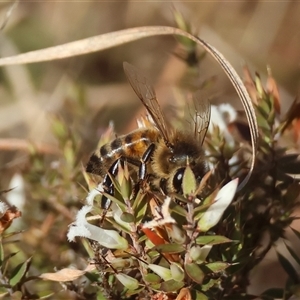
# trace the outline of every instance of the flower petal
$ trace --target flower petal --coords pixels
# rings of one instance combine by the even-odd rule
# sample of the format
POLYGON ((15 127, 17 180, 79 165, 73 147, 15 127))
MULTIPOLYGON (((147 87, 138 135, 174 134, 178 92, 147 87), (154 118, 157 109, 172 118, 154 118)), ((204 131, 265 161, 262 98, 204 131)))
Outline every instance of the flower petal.
POLYGON ((203 233, 207 231, 218 223, 224 212, 229 205, 232 201, 234 197, 237 187, 238 183, 238 179, 235 179, 225 185, 218 193, 213 203, 202 216, 198 223, 199 231, 200 229, 203 233))

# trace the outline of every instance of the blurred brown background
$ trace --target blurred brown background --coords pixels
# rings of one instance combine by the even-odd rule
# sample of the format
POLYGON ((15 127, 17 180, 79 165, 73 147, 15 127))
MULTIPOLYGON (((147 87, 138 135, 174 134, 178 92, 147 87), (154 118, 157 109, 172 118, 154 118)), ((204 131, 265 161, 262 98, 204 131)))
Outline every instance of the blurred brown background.
MULTIPOLYGON (((257 71, 262 75, 266 74, 266 66, 270 65, 272 71, 280 86, 280 90, 286 102, 290 102, 298 92, 300 73, 299 69, 300 59, 300 3, 292 1, 272 2, 261 1, 211 2, 133 2, 129 1, 115 2, 33 2, 21 1, 10 17, 7 25, 1 35, 1 56, 8 56, 24 52, 61 44, 104 33, 137 26, 158 25, 175 26, 172 8, 178 9, 191 24, 194 32, 220 50, 241 75, 241 66, 246 62, 253 71, 257 71)), ((89 118, 104 105, 139 105, 136 100, 125 78, 122 68, 122 61, 128 61, 141 69, 162 88, 160 97, 164 103, 171 95, 169 84, 174 87, 184 71, 184 64, 171 55, 176 46, 176 40, 171 36, 149 38, 98 53, 52 62, 2 68, 1 73, 0 98, 1 99, 0 130, 2 136, 29 137, 33 140, 48 141, 47 120, 47 112, 56 112, 61 109, 64 97, 70 96, 72 84, 80 84, 85 89, 89 105, 92 109, 89 118)), ((214 61, 207 56, 201 66, 201 77, 217 76, 215 87, 220 102, 234 101, 237 97, 229 81, 214 61)), ((2 19, 11 4, 2 3, 1 7, 2 19)), ((118 117, 118 129, 127 130, 118 117)), ((107 115, 102 119, 104 125, 112 118, 107 115)))
MULTIPOLYGON (((1 34, 0 49, 2 57, 61 44, 109 32, 138 26, 157 25, 175 26, 173 15, 174 7, 183 14, 186 20, 190 22, 193 32, 217 48, 233 65, 240 75, 244 63, 248 64, 253 72, 257 71, 264 77, 266 73, 266 65, 270 66, 273 74, 279 85, 284 111, 298 93, 300 81, 300 2, 294 1, 271 2, 265 1, 214 1, 138 2, 132 1, 110 2, 41 1, 37 2, 21 1, 13 12, 1 34)), ((27 141, 55 146, 56 142, 52 135, 50 128, 52 114, 68 117, 71 130, 79 130, 86 144, 83 157, 83 162, 95 146, 101 133, 112 119, 115 123, 117 133, 124 133, 133 128, 140 104, 126 80, 122 67, 122 62, 127 61, 138 67, 154 81, 162 104, 172 100, 174 86, 185 88, 181 82, 186 70, 185 64, 171 54, 177 49, 177 42, 172 36, 148 38, 102 52, 58 61, 28 65, 3 67, 0 72, 0 122, 1 152, 0 156, 1 188, 5 188, 11 177, 3 172, 13 165, 17 170, 23 155, 14 151, 21 147, 19 143, 27 141), (84 122, 80 128, 73 126, 72 110, 80 97, 84 98, 86 105, 84 109, 84 122), (6 143, 9 138, 16 138, 15 143, 6 143)), ((232 102, 237 108, 241 107, 236 94, 229 81, 220 68, 208 55, 201 64, 199 77, 203 79, 215 76, 214 86, 215 102, 232 102)), ((262 273, 258 272, 255 280, 263 286, 263 291, 268 285, 262 282, 264 272, 271 267, 265 266, 262 273)), ((0 20, 4 17, 11 3, 0 3, 0 20)), ((282 278, 277 275, 278 284, 283 284, 282 278)))

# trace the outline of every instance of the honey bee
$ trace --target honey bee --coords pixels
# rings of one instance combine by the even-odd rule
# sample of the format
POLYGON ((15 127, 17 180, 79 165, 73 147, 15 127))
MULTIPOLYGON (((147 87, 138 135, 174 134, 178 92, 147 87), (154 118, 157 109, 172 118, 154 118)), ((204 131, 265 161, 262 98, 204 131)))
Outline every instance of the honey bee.
MULTIPOLYGON (((194 94, 194 111, 190 113, 189 119, 187 126, 184 130, 177 130, 168 125, 158 102, 153 86, 149 83, 148 79, 144 76, 134 67, 128 63, 124 62, 123 66, 126 75, 133 89, 143 104, 154 123, 152 127, 142 128, 136 130, 126 135, 122 135, 111 142, 102 146, 99 151, 93 154, 90 158, 86 168, 87 172, 99 175, 104 177, 103 184, 106 189, 111 193, 113 188, 109 173, 114 177, 117 173, 119 161, 126 161, 130 164, 138 167, 138 173, 139 179, 145 179, 147 174, 151 174, 154 179, 153 182, 156 187, 167 192, 180 192, 184 172, 187 165, 191 167, 197 181, 200 181, 207 171, 207 167, 202 146, 210 121, 210 105, 208 99, 200 99, 199 93, 194 94)), ((102 202, 103 207, 108 206, 102 202)))

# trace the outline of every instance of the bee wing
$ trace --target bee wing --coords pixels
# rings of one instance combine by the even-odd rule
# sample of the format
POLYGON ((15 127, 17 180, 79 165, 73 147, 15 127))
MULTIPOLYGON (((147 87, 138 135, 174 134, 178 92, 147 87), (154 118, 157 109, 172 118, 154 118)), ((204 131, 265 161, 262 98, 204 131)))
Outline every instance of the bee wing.
POLYGON ((153 87, 150 83, 148 79, 142 74, 141 74, 139 70, 132 65, 124 61, 123 66, 126 75, 133 89, 144 105, 151 116, 155 124, 165 140, 166 144, 169 144, 170 135, 167 125, 166 127, 165 119, 157 99, 155 91, 153 87))
POLYGON ((210 121, 211 111, 211 107, 210 102, 207 97, 203 97, 202 93, 198 90, 193 96, 194 110, 192 113, 190 110, 190 115, 192 116, 193 124, 192 123, 194 135, 201 145, 202 145, 208 129, 210 121))

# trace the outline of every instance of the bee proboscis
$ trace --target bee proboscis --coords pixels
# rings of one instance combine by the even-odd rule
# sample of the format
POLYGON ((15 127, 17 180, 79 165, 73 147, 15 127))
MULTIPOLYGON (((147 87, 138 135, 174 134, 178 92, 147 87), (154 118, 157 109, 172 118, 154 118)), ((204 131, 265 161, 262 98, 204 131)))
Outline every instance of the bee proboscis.
MULTIPOLYGON (((137 129, 128 134, 118 137, 111 142, 102 146, 99 151, 95 153, 91 156, 86 168, 87 172, 103 176, 106 187, 111 189, 112 183, 107 173, 116 175, 118 165, 118 161, 126 161, 130 164, 139 168, 139 177, 145 178, 146 174, 151 174, 154 179, 153 183, 157 188, 161 188, 167 192, 177 192, 181 190, 183 174, 187 164, 191 167, 196 179, 200 181, 207 171, 207 167, 202 146, 209 125, 210 117, 210 102, 206 99, 200 99, 200 94, 196 93, 193 100, 194 106, 194 110, 190 114, 188 122, 188 128, 181 130, 175 129, 168 124, 158 102, 154 88, 149 82, 147 78, 143 75, 133 66, 128 63, 124 62, 124 71, 133 89, 147 110, 154 124, 150 127, 137 129)), ((107 206, 104 202, 103 206, 107 206)))

